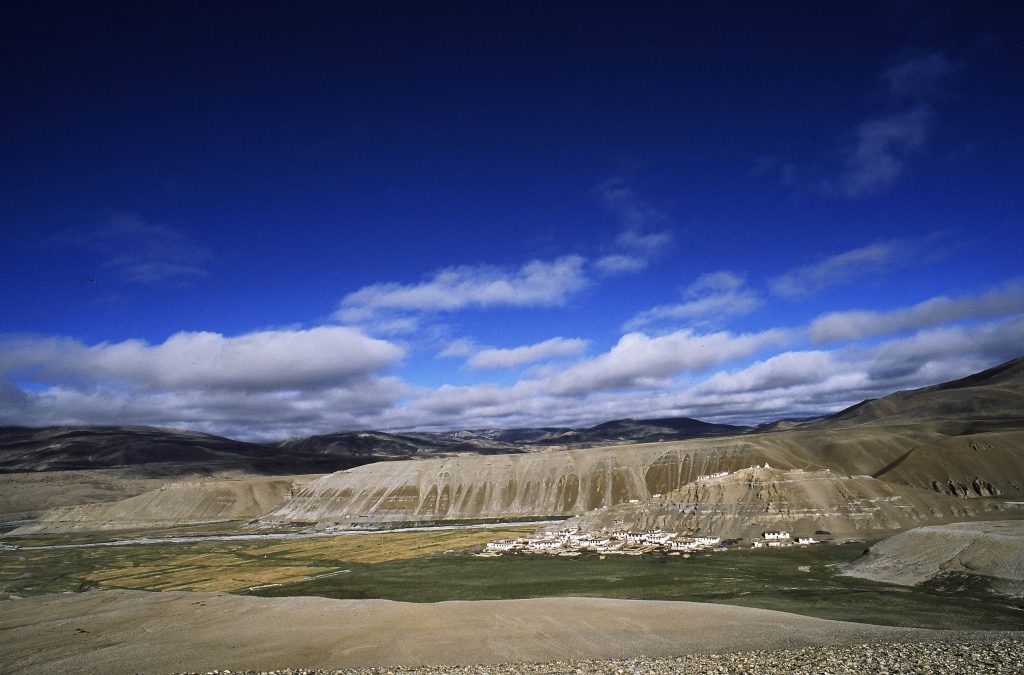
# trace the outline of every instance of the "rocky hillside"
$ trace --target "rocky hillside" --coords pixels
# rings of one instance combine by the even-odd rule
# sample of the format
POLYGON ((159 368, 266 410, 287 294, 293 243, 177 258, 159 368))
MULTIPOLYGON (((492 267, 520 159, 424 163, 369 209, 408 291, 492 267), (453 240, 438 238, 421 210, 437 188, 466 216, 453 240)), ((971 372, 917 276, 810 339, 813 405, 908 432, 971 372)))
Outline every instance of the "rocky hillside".
POLYGON ((231 480, 209 480, 172 483, 130 498, 113 502, 86 504, 49 510, 36 521, 12 531, 12 535, 77 531, 91 531, 162 528, 237 520, 253 520, 274 509, 289 499, 299 486, 313 477, 290 477, 286 478, 251 478, 231 480))
POLYGON ((555 517, 565 517, 634 498, 645 498, 665 485, 673 488, 710 471, 747 466, 761 457, 759 449, 749 443, 699 440, 672 444, 621 446, 486 457, 468 456, 369 465, 325 476, 305 486, 289 503, 268 516, 269 521, 326 522, 376 522, 555 517))
POLYGON ((880 399, 867 400, 828 417, 801 424, 805 428, 841 428, 869 424, 918 424, 927 422, 937 425, 946 434, 978 433, 1020 427, 1024 412, 1024 358, 1019 358, 961 379, 915 390, 897 392, 880 399))
POLYGON ((845 574, 897 584, 911 585, 952 575, 984 578, 995 591, 1016 596, 1024 596, 1024 519, 1001 522, 969 522, 911 529, 882 541, 871 547, 864 557, 849 566, 845 574))
POLYGON ((699 479, 679 489, 635 503, 626 503, 592 511, 572 522, 587 531, 624 529, 636 532, 657 528, 692 535, 712 534, 726 538, 753 538, 765 531, 789 531, 795 535, 808 536, 818 533, 838 537, 860 537, 901 530, 926 524, 1000 515, 1006 508, 996 504, 983 505, 917 488, 889 483, 864 475, 846 476, 827 470, 812 471, 751 467, 727 475, 699 479))

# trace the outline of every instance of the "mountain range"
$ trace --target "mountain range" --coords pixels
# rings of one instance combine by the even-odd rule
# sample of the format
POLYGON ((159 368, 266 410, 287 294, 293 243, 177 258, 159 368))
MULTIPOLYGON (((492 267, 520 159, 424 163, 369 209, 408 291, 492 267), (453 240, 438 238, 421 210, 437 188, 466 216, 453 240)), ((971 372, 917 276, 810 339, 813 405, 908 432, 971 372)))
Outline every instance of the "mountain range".
POLYGON ((831 531, 885 531, 968 518, 1007 517, 1013 499, 1024 498, 1024 359, 1017 359, 962 379, 867 401, 834 414, 809 420, 786 420, 756 428, 717 425, 685 418, 616 420, 583 429, 552 428, 399 433, 351 431, 273 443, 249 443, 186 431, 133 427, 93 428, 0 429, 0 473, 7 489, 0 499, 0 521, 41 531, 168 526, 242 519, 272 526, 391 526, 396 524, 518 519, 577 518, 585 527, 654 526, 690 531, 748 532, 751 527, 798 525, 831 531))

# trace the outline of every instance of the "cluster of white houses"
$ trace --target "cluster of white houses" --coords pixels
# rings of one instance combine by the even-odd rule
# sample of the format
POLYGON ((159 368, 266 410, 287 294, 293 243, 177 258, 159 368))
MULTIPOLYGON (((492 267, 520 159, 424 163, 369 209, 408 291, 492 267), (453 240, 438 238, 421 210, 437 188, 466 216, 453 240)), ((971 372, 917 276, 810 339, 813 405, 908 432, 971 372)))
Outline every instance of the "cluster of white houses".
MULTIPOLYGON (((662 552, 678 554, 709 550, 720 551, 728 548, 718 536, 679 537, 678 533, 653 530, 642 533, 635 533, 622 530, 616 531, 607 536, 585 534, 575 527, 556 532, 548 531, 537 533, 526 538, 509 538, 488 542, 481 555, 490 556, 516 552, 564 555, 574 555, 584 552, 607 554, 640 555, 644 553, 662 552)), ((789 532, 764 532, 761 540, 755 540, 753 546, 757 548, 767 545, 773 547, 794 545, 789 532)), ((800 545, 819 543, 811 538, 797 538, 796 543, 800 545)))
POLYGON ((762 533, 762 538, 753 540, 752 544, 752 548, 772 547, 770 548, 785 547, 796 545, 808 545, 820 543, 812 537, 797 537, 794 539, 789 532, 783 531, 767 531, 762 533))

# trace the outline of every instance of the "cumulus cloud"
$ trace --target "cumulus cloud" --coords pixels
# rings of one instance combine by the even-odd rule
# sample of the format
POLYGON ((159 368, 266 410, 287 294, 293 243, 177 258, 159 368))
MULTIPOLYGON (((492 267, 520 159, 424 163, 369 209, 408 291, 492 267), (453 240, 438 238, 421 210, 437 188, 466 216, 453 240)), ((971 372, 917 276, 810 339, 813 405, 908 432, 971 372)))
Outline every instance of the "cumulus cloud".
POLYGON ((122 281, 147 284, 166 282, 182 283, 207 275, 207 266, 213 257, 211 252, 186 233, 165 225, 150 223, 135 215, 118 216, 96 229, 72 228, 50 238, 47 242, 50 246, 73 247, 78 251, 89 253, 99 258, 98 275, 103 270, 110 270, 122 281))
POLYGON ((761 392, 773 389, 780 389, 820 382, 823 377, 827 377, 836 371, 836 361, 831 353, 823 351, 804 351, 800 352, 786 352, 756 363, 735 373, 718 372, 697 386, 694 390, 704 393, 761 392))
POLYGON ((831 413, 867 399, 881 397, 899 390, 922 387, 959 378, 1020 356, 1020 344, 1024 344, 1024 318, 1015 318, 981 324, 925 330, 905 338, 888 340, 871 347, 850 347, 838 352, 818 350, 785 352, 754 363, 735 371, 720 371, 693 386, 659 395, 657 405, 680 414, 724 422, 759 423, 786 417, 808 417, 831 413))
POLYGON ((604 354, 581 362, 552 377, 548 384, 550 390, 561 395, 631 388, 656 387, 683 372, 696 372, 735 359, 747 357, 769 346, 781 345, 793 338, 788 330, 777 329, 751 334, 734 335, 726 331, 700 335, 689 328, 662 336, 652 337, 643 333, 629 333, 621 337, 617 344, 604 354))
POLYGON ((683 303, 660 305, 636 314, 623 326, 627 330, 634 330, 649 324, 664 321, 696 321, 702 324, 712 324, 728 317, 748 314, 758 309, 763 303, 755 291, 743 288, 745 282, 742 276, 729 271, 719 271, 702 275, 686 289, 684 295, 687 300, 683 303))
POLYGON ((572 357, 581 354, 586 348, 587 344, 586 340, 555 337, 536 344, 507 349, 493 348, 483 349, 469 358, 466 365, 475 370, 506 368, 558 358, 572 357))
POLYGON ((402 348, 347 327, 322 327, 305 330, 271 330, 231 337, 209 332, 177 333, 158 345, 137 340, 89 345, 68 337, 5 337, 0 343, 0 374, 16 384, 17 396, 0 395, 0 415, 4 424, 152 424, 193 428, 246 437, 280 435, 289 430, 327 431, 347 426, 363 416, 379 413, 406 391, 403 382, 382 373, 403 358, 402 348))
POLYGON ((1024 312, 1024 282, 1016 280, 982 294, 957 298, 938 296, 912 306, 884 312, 865 310, 854 310, 829 313, 813 320, 808 331, 813 342, 820 344, 839 341, 856 340, 877 335, 891 334, 965 320, 991 318, 1013 313, 1024 312))
POLYGON ((1016 317, 969 326, 950 326, 920 331, 911 336, 888 341, 868 351, 866 371, 878 386, 891 387, 920 386, 960 377, 1021 355, 1021 346, 1024 342, 1024 317, 1016 317))
POLYGON ((417 284, 384 283, 367 286, 345 296, 334 317, 346 322, 359 322, 371 319, 379 312, 443 312, 471 308, 484 308, 500 306, 529 307, 564 305, 571 295, 583 289, 588 283, 584 268, 585 260, 578 256, 566 256, 550 261, 533 260, 516 270, 507 270, 491 266, 463 266, 444 269, 428 280, 417 284))
POLYGON ((863 276, 878 273, 904 260, 909 246, 906 242, 893 241, 876 243, 827 257, 819 262, 793 269, 769 281, 770 289, 775 295, 788 298, 796 298, 810 295, 827 287, 863 276))
POLYGON ((185 332, 174 334, 161 344, 151 345, 141 340, 89 345, 70 338, 5 338, 0 349, 0 368, 10 376, 29 381, 84 387, 107 384, 134 389, 169 390, 202 388, 253 391, 321 387, 352 381, 395 365, 403 355, 403 349, 388 342, 368 337, 356 329, 345 327, 320 327, 315 329, 292 331, 263 331, 232 337, 210 332, 185 332))

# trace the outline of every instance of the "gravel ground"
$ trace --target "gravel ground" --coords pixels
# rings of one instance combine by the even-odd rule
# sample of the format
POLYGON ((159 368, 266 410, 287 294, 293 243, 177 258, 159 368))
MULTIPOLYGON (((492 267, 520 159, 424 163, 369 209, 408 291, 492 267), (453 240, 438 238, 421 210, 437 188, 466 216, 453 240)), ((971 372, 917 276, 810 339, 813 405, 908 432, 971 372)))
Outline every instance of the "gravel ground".
POLYGON ((930 675, 936 673, 951 675, 974 675, 980 673, 1024 673, 1024 637, 949 642, 864 644, 842 647, 817 647, 788 650, 689 655, 671 658, 635 658, 616 660, 557 661, 541 663, 517 663, 464 666, 429 666, 338 670, 208 671, 220 675, 232 673, 236 675, 338 675, 554 675, 558 674, 657 675, 681 673, 699 673, 769 675, 782 674, 833 675, 857 673, 930 675))

